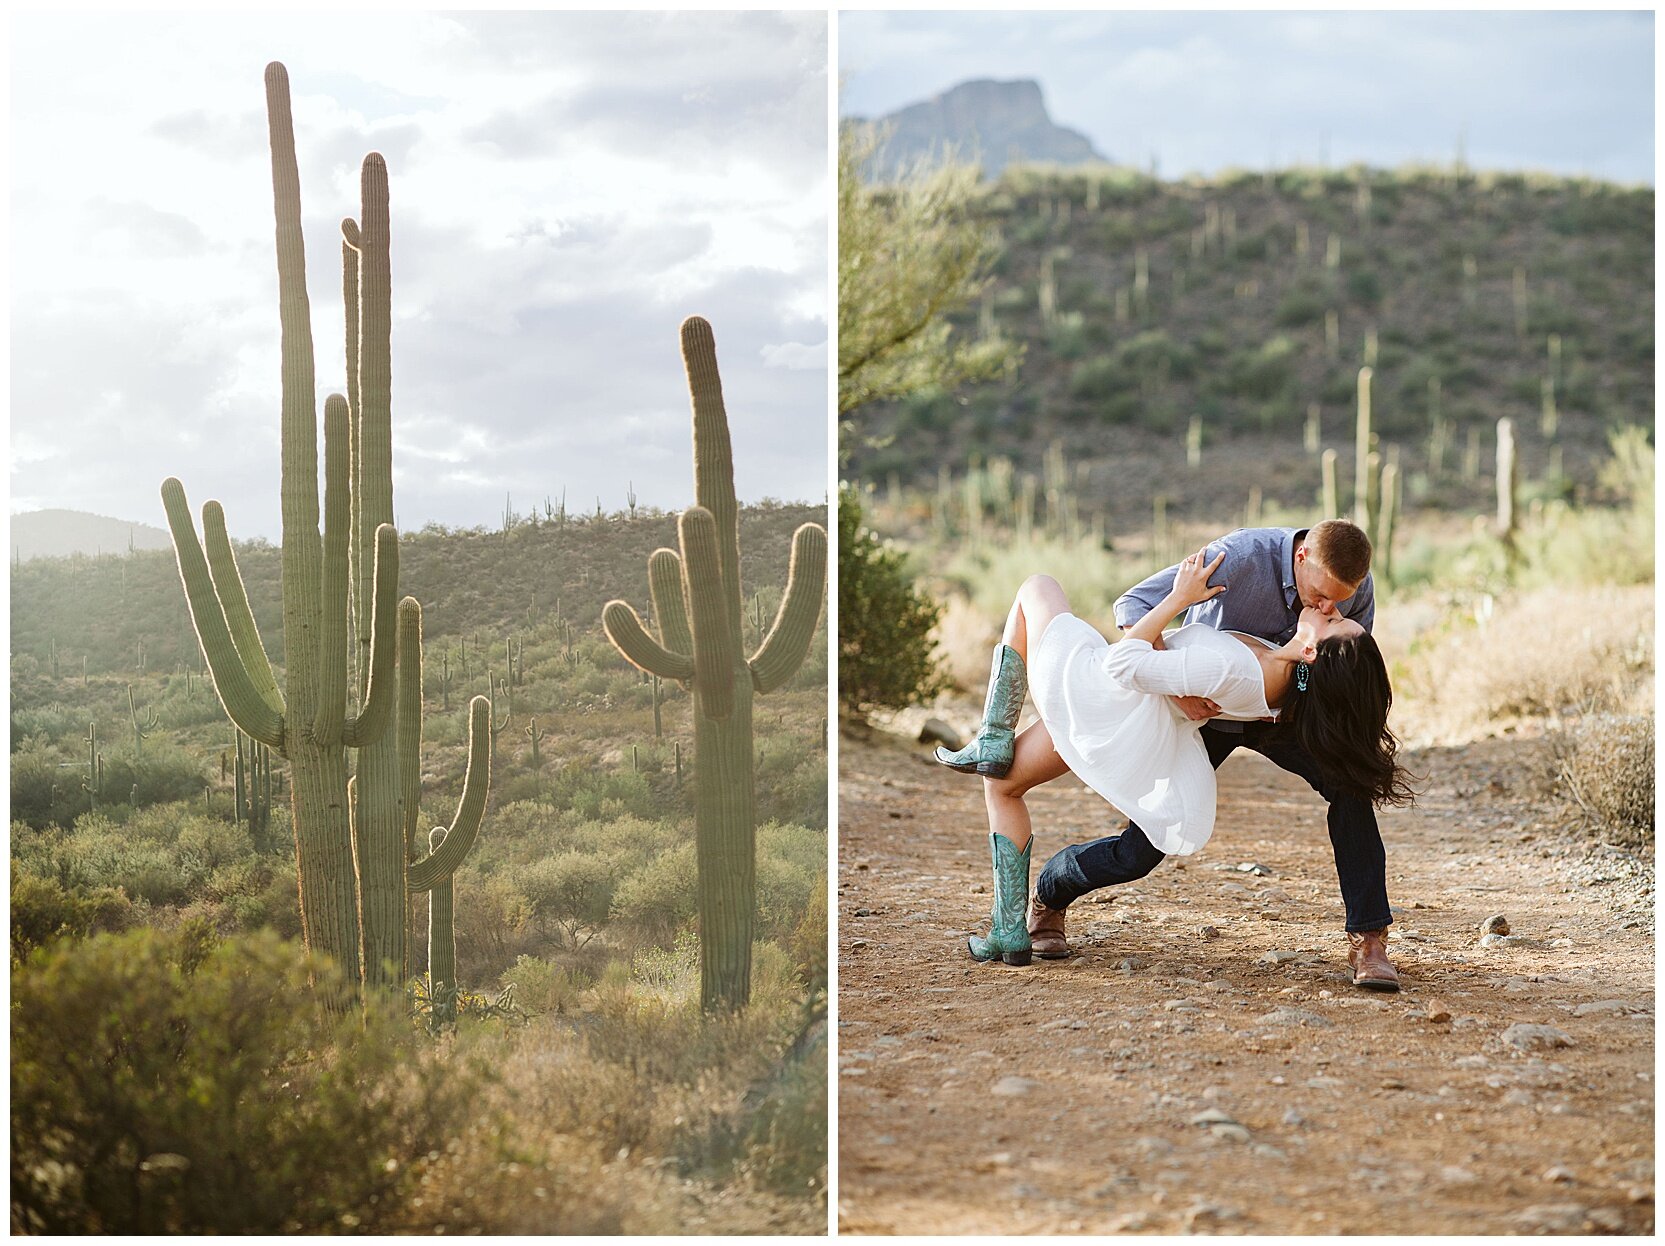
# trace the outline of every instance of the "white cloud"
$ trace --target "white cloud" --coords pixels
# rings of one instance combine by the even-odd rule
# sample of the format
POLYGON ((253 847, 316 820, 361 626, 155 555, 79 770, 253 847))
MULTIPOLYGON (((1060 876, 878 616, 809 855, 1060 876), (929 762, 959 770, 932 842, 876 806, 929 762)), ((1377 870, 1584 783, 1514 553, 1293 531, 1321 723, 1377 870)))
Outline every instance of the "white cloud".
POLYGON ((794 370, 824 370, 827 362, 827 340, 816 344, 789 342, 764 346, 760 352, 766 367, 794 370))
POLYGON ((765 347, 826 337, 825 18, 817 13, 523 13, 373 14, 19 16, 13 23, 13 231, 13 269, 12 497, 158 522, 157 484, 179 474, 195 500, 223 496, 237 534, 277 536, 278 319, 262 69, 273 58, 286 63, 293 89, 319 394, 343 385, 339 219, 357 213, 360 158, 373 148, 388 157, 393 198, 395 486, 401 522, 490 523, 506 490, 530 499, 582 480, 582 492, 622 495, 629 479, 645 504, 676 508, 688 495, 687 401, 675 326, 695 311, 713 320, 721 346, 742 497, 820 498, 826 486, 822 439, 780 434, 825 401, 824 361, 783 370, 764 360, 765 347))

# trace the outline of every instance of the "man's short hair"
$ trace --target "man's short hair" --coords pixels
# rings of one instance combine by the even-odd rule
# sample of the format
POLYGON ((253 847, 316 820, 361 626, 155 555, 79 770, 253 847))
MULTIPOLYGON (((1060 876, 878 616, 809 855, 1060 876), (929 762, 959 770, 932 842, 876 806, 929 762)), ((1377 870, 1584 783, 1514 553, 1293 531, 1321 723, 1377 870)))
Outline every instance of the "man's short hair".
POLYGON ((1304 543, 1310 556, 1339 581, 1354 586, 1360 585, 1369 572, 1372 553, 1371 542, 1363 530, 1353 523, 1344 519, 1330 519, 1315 525, 1307 532, 1304 543))

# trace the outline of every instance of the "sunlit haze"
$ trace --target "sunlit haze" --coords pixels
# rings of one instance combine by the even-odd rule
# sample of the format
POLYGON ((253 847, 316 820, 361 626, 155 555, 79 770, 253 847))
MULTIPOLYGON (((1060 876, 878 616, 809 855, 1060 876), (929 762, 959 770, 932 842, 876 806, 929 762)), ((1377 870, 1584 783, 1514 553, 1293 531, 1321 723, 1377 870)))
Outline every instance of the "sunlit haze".
POLYGON ((234 535, 278 537, 279 326, 262 68, 281 59, 291 78, 320 396, 344 388, 339 220, 358 213, 358 161, 372 149, 388 158, 392 195, 394 489, 399 526, 496 524, 507 493, 522 514, 549 495, 576 510, 622 509, 631 484, 643 504, 677 510, 691 502, 688 405, 676 338, 679 321, 696 312, 713 322, 733 429, 740 497, 820 501, 826 481, 826 18, 820 13, 532 13, 31 16, 12 19, 11 480, 13 510, 61 506, 160 525, 159 482, 177 474, 195 503, 221 497, 234 535))

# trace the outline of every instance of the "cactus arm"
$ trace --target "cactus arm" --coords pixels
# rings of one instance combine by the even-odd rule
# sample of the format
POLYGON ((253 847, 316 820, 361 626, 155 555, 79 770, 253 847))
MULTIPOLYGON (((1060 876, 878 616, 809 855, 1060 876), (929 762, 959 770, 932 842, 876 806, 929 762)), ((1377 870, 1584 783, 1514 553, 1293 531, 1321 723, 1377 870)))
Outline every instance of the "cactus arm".
POLYGON ((227 716, 249 736, 281 751, 284 743, 285 716, 267 703, 247 669, 233 641, 214 583, 190 516, 182 484, 171 476, 162 486, 162 495, 191 616, 227 716))
POLYGON ((692 655, 693 643, 689 625, 683 587, 681 560, 674 549, 660 548, 649 557, 649 576, 651 597, 661 643, 667 650, 679 655, 692 655))
POLYGON ((602 618, 604 629, 610 641, 626 659, 638 668, 665 678, 687 680, 694 675, 694 660, 688 654, 672 652, 655 641, 648 633, 634 610, 623 600, 613 600, 605 606, 602 618))
MULTIPOLYGON (((343 297, 347 376, 347 397, 350 426, 350 479, 356 483, 359 478, 361 459, 360 432, 358 248, 360 239, 357 223, 348 217, 342 221, 343 240, 342 247, 343 297)), ((362 702, 369 668, 368 661, 372 591, 369 568, 364 566, 363 550, 369 546, 362 538, 361 499, 356 486, 352 493, 349 521, 348 559, 354 639, 355 691, 362 702)))
POLYGON ((203 506, 203 535, 207 559, 216 593, 225 616, 233 642, 251 681, 269 707, 280 715, 284 709, 284 701, 254 621, 226 526, 223 508, 218 501, 210 500, 203 506))
POLYGON ((736 630, 730 626, 729 595, 720 571, 721 560, 719 526, 710 511, 698 506, 687 509, 678 520, 684 556, 685 585, 692 616, 694 680, 703 713, 711 719, 724 720, 733 712, 736 630))
POLYGON ((679 330, 693 413, 693 453, 697 504, 712 514, 717 535, 723 591, 738 613, 740 596, 738 510, 733 484, 733 455, 712 330, 707 321, 697 316, 686 318, 679 330))
POLYGON ((773 626, 750 662, 753 684, 757 691, 766 693, 782 685, 802 664, 816 629, 821 610, 821 601, 826 579, 827 533, 816 524, 804 524, 794 534, 787 587, 773 626))
POLYGON ((363 708, 359 714, 346 722, 341 736, 349 747, 362 747, 380 738, 393 714, 396 691, 396 674, 395 670, 399 557, 397 533, 391 524, 383 523, 377 528, 373 576, 375 600, 373 608, 369 662, 370 674, 363 708))
POLYGON ((351 504, 350 418, 346 399, 334 393, 326 399, 324 416, 325 442, 325 484, 323 558, 319 626, 318 699, 313 731, 319 745, 332 746, 341 742, 345 719, 347 682, 349 559, 351 504))
POLYGON ((462 794, 456 814, 440 847, 409 867, 407 885, 411 892, 429 891, 452 876, 471 848, 483 819, 490 782, 492 705, 488 697, 476 696, 471 700, 469 724, 469 758, 462 794))
POLYGON ((422 685, 423 663, 422 636, 422 610, 416 599, 407 596, 400 601, 398 609, 398 691, 397 724, 403 826, 408 860, 417 854, 420 801, 420 750, 422 730, 422 685))

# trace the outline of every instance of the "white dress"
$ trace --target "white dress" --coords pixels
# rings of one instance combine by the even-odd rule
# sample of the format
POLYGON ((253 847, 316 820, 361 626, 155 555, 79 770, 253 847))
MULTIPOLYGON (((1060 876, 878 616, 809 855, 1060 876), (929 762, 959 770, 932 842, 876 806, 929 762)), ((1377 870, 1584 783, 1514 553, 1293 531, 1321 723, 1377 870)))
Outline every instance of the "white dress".
POLYGON ((1204 722, 1189 720, 1170 696, 1209 697, 1221 707, 1223 718, 1253 722, 1274 715, 1266 703, 1262 670, 1256 656, 1244 642, 1204 624, 1187 625, 1164 635, 1165 650, 1156 650, 1149 642, 1125 638, 1112 645, 1086 621, 1066 612, 1052 619, 1029 663, 1030 692, 1057 751, 1073 773, 1139 825, 1152 844, 1163 853, 1185 855, 1201 849, 1214 831, 1217 781, 1199 732, 1204 722))

